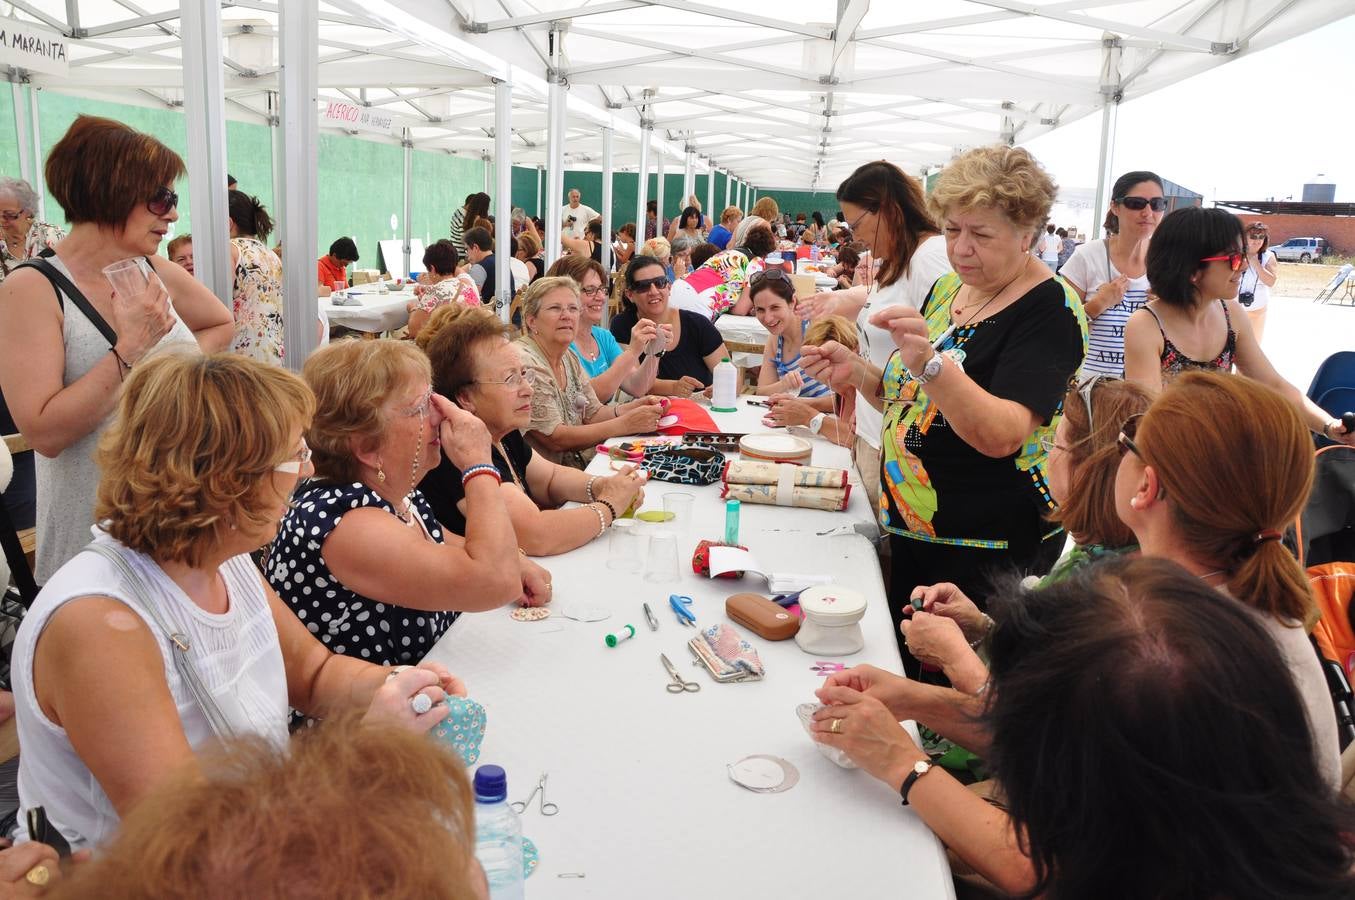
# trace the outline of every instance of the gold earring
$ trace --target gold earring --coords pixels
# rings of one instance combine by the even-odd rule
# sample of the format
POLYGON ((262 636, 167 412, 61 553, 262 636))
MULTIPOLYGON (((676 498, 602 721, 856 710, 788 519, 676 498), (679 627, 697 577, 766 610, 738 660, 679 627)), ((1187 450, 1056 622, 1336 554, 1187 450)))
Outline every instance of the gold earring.
POLYGON ((386 476, 384 472, 381 460, 379 458, 378 463, 378 470, 377 474, 379 482, 384 483, 386 480, 386 476))

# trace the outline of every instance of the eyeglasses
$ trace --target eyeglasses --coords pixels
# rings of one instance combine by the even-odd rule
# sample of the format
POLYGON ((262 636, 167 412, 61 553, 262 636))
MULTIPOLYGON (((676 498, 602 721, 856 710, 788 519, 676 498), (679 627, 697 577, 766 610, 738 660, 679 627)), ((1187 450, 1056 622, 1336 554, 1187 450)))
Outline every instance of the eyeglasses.
POLYGON ((665 276, 659 276, 651 279, 639 280, 634 281, 630 286, 630 290, 635 293, 639 294, 648 292, 651 287, 661 291, 669 286, 669 279, 665 276))
POLYGON ((1149 206, 1155 212, 1161 212, 1167 209, 1168 203, 1164 197, 1147 198, 1134 196, 1127 196, 1115 201, 1130 210, 1140 211, 1149 206))
POLYGON ((512 373, 502 380, 478 380, 472 383, 483 385, 503 385, 515 390, 525 384, 530 386, 535 384, 537 373, 532 369, 524 368, 512 373))
POLYGON ((1237 271, 1245 263, 1247 258, 1245 254, 1237 252, 1227 254, 1217 255, 1200 259, 1199 262, 1206 263, 1216 261, 1228 261, 1231 271, 1237 271))
POLYGON ((607 289, 603 284, 591 287, 581 287, 580 292, 581 296, 589 297, 593 297, 605 295, 607 289))
POLYGON ((178 194, 166 187, 161 187, 147 200, 146 204, 148 211, 157 216, 167 216, 171 209, 176 208, 179 201, 178 194))
POLYGON ((21 209, 17 211, 4 210, 0 212, 0 220, 8 222, 16 221, 26 215, 32 215, 21 209))
POLYGON ((872 210, 866 210, 852 222, 848 224, 848 228, 851 232, 855 232, 862 220, 868 215, 872 214, 872 210))
POLYGON ((1131 452, 1146 464, 1146 460, 1134 441, 1139 423, 1143 414, 1136 414, 1128 419, 1124 424, 1117 438, 1117 443, 1121 457, 1131 452))
POLYGON ((411 418, 416 417, 427 417, 431 408, 431 401, 433 394, 433 390, 430 386, 427 391, 423 394, 421 398, 415 405, 399 411, 400 415, 411 418))
POLYGON ((1053 450, 1057 449, 1064 452, 1068 452, 1069 448, 1056 443, 1052 436, 1046 436, 1040 438, 1038 442, 1042 450, 1046 455, 1051 454, 1053 450))
POLYGON ((1092 402, 1092 396, 1095 386, 1103 381, 1119 380, 1116 376, 1099 373, 1093 373, 1081 379, 1077 385, 1077 390, 1084 403, 1088 421, 1088 435, 1094 433, 1094 420, 1092 402))
POLYGON ((580 306, 576 304, 563 305, 557 304, 551 304, 540 309, 540 314, 547 314, 555 316, 559 316, 566 313, 574 316, 578 316, 580 312, 580 306))
POLYGON ((312 459, 312 452, 303 438, 300 450, 293 456, 275 466, 274 471, 299 475, 302 469, 312 459))

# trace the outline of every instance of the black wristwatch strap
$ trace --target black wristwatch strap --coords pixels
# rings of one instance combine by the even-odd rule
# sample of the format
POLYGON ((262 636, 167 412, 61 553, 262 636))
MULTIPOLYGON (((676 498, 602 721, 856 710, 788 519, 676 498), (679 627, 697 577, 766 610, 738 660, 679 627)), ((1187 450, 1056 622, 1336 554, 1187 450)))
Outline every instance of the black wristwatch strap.
POLYGON ((916 781, 931 770, 931 766, 922 772, 919 772, 915 769, 911 770, 905 779, 900 789, 900 795, 903 806, 909 806, 909 794, 916 781))

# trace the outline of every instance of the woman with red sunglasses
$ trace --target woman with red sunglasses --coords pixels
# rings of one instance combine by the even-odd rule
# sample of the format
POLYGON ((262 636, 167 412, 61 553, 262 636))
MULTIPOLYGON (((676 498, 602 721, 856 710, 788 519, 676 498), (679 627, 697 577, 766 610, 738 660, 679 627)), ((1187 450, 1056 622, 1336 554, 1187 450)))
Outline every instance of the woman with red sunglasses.
POLYGON ((1167 215, 1152 239, 1145 264, 1154 299, 1130 317, 1125 329, 1125 375, 1156 395, 1166 383, 1185 371, 1237 371, 1277 390, 1296 408, 1309 429, 1333 440, 1355 446, 1355 436, 1279 375, 1261 348, 1250 321, 1237 299, 1241 277, 1246 270, 1248 249, 1240 220, 1223 210, 1188 207, 1167 215))

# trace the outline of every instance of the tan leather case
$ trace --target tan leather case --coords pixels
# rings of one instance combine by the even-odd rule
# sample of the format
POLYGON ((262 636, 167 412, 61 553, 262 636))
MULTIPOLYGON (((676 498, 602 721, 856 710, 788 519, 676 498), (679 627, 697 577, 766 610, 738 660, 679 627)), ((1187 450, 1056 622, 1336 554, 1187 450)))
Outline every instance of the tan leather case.
POLYGON ((798 618, 762 595, 750 593, 738 593, 726 599, 726 614, 730 619, 766 639, 776 641, 789 639, 798 632, 801 623, 798 618))

